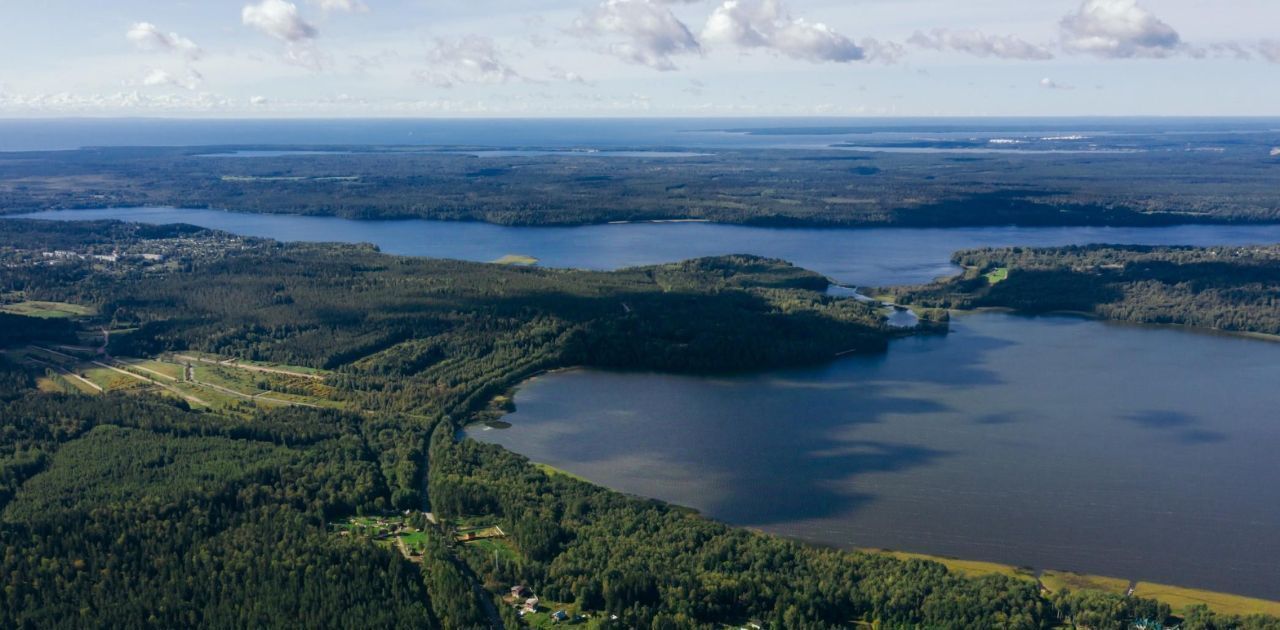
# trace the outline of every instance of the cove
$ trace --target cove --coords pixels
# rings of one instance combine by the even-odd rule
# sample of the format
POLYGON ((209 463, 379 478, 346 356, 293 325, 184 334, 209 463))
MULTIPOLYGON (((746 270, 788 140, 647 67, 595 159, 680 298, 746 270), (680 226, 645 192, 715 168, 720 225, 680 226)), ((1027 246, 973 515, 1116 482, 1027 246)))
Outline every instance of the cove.
POLYGON ((1280 225, 1195 225, 1153 228, 1109 228, 1087 227, 1033 228, 1000 227, 919 229, 915 228, 770 228, 701 223, 643 223, 570 227, 510 227, 481 223, 416 220, 364 221, 330 217, 237 213, 205 209, 161 208, 111 208, 38 212, 19 217, 60 220, 113 219, 157 224, 187 223, 243 235, 290 241, 365 242, 375 244, 387 253, 489 262, 510 254, 533 256, 542 266, 604 270, 727 254, 752 254, 784 259, 846 284, 881 286, 924 283, 958 271, 949 261, 955 250, 986 246, 1050 246, 1097 243, 1164 245, 1239 245, 1280 242, 1280 225))
POLYGON ((619 490, 696 508, 712 518, 824 545, 886 548, 1171 583, 1275 599, 1280 591, 1280 456, 1280 389, 1280 344, 1221 335, 1102 322, 1064 316, 1031 318, 1001 313, 958 314, 950 336, 898 339, 885 355, 846 358, 825 366, 737 377, 696 377, 580 370, 541 376, 519 389, 508 430, 473 427, 468 434, 619 490))

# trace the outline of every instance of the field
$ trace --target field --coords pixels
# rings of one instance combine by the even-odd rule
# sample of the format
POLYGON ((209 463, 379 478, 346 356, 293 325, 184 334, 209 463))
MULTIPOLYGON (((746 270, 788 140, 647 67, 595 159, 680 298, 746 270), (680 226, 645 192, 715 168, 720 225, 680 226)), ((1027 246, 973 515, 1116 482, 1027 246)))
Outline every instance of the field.
POLYGON ((994 285, 1007 280, 1009 276, 1009 268, 1000 267, 988 273, 983 276, 987 279, 988 283, 994 285))
POLYGON ((77 353, 73 350, 28 346, 11 352, 13 358, 52 372, 40 384, 47 391, 77 391, 88 394, 124 391, 157 393, 180 398, 193 405, 218 409, 228 409, 248 403, 269 408, 291 405, 333 408, 343 408, 345 404, 332 398, 333 390, 322 381, 324 372, 319 370, 295 371, 306 369, 266 364, 245 364, 221 358, 166 356, 145 359, 92 357, 92 352, 77 353), (287 392, 270 388, 281 388, 291 390, 287 392), (193 364, 188 375, 187 364, 193 364))
POLYGON ((1028 570, 1008 565, 988 562, 964 560, 920 554, 903 552, 871 549, 865 549, 864 552, 888 555, 903 560, 926 560, 940 563, 956 573, 972 577, 997 574, 1021 579, 1034 580, 1034 574, 1028 570))
POLYGON ((176 355, 173 358, 179 361, 198 363, 206 363, 238 368, 245 370, 296 376, 315 379, 320 379, 327 375, 327 371, 308 367, 246 360, 245 359, 231 358, 205 353, 194 351, 176 355))
POLYGON ((1040 580, 1042 585, 1051 592, 1055 592, 1065 589, 1075 591, 1089 589, 1121 594, 1127 593, 1131 582, 1123 579, 1047 570, 1041 573, 1040 580))
POLYGON ((1246 616, 1256 614, 1280 615, 1280 602, 1270 601, 1187 588, 1144 582, 1139 582, 1135 590, 1136 596, 1156 599, 1170 605, 1175 612, 1180 612, 1193 605, 1204 604, 1217 613, 1246 616))
POLYGON ((94 313, 91 309, 78 305, 61 302, 25 301, 17 303, 0 305, 0 312, 33 317, 48 318, 70 318, 86 316, 94 313))
POLYGON ((495 264, 499 264, 519 266, 530 266, 535 265, 540 261, 537 258, 525 255, 509 254, 491 262, 495 264))
POLYGON ((177 364, 158 360, 131 360, 120 360, 120 362, 129 368, 154 376, 162 380, 169 380, 175 381, 183 379, 183 367, 177 364))

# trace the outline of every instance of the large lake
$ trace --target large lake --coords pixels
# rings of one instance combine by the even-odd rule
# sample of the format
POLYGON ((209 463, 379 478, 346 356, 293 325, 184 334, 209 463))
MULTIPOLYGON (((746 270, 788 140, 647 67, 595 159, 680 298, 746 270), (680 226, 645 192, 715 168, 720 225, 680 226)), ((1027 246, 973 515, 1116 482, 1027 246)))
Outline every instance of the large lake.
POLYGON ((1276 599, 1280 594, 1280 344, 1227 336, 1102 323, 1084 319, 983 313, 956 317, 950 336, 896 340, 884 356, 846 358, 822 367, 724 379, 578 370, 539 377, 519 389, 510 429, 472 429, 469 434, 623 491, 690 506, 718 519, 822 544, 897 549, 1202 587, 1276 599))
MULTIPOLYGON (((701 378, 577 371, 537 378, 519 391, 513 429, 472 434, 618 489, 691 506, 720 519, 831 545, 882 547, 1170 582, 1280 599, 1280 344, 1236 337, 1056 317, 1028 318, 989 313, 956 317, 950 336, 896 340, 884 356, 846 358, 823 367, 732 378, 701 378)), ((367 222, 342 219, 163 208, 60 211, 31 216, 68 220, 109 218, 156 223, 182 222, 280 240, 372 242, 387 252, 486 261, 511 253, 536 256, 546 266, 607 269, 731 252, 783 257, 849 284, 880 285, 922 282, 954 272, 948 258, 955 249, 978 246, 1113 243, 1213 245, 1280 242, 1280 226, 1190 226, 1166 228, 770 229, 703 224, 640 224, 561 228, 511 228, 484 224, 419 221, 367 222)))
POLYGON ((1038 246, 1097 243, 1210 245, 1280 243, 1280 226, 1182 226, 1162 228, 964 228, 918 229, 902 228, 846 229, 765 228, 695 223, 649 223, 571 227, 505 227, 482 223, 415 220, 385 221, 359 221, 339 218, 239 213, 202 209, 152 208, 114 208, 44 212, 24 216, 68 220, 113 219, 151 223, 188 223, 244 235, 266 237, 286 241, 369 242, 389 253, 490 262, 510 253, 534 256, 543 266, 604 269, 668 262, 712 255, 741 253, 783 258, 847 284, 880 286, 921 283, 958 271, 948 262, 953 251, 971 247, 1019 245, 1038 246))

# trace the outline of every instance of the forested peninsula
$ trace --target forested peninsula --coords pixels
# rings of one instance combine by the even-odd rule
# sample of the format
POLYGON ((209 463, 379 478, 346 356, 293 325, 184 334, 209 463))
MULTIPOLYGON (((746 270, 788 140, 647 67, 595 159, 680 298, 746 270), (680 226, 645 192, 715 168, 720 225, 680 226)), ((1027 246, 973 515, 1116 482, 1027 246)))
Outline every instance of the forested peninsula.
POLYGON ((964 274, 923 287, 907 287, 889 291, 903 304, 943 308, 1003 307, 1029 313, 1073 310, 1112 320, 1151 324, 1170 324, 1232 332, 1280 335, 1280 246, 1210 247, 1206 248, 1092 245, 1055 248, 1006 248, 959 251, 952 261, 967 268, 964 274))
MULTIPOLYGON (((822 361, 844 352, 880 352, 894 335, 877 306, 825 295, 826 279, 780 261, 738 255, 610 272, 568 271, 394 257, 365 246, 281 244, 182 226, 6 221, 0 233, 0 295, 14 334, 0 338, 0 571, 6 578, 0 605, 2 627, 518 627, 511 585, 521 585, 594 628, 713 628, 754 623, 773 628, 908 627, 1126 628, 1134 619, 1171 621, 1170 607, 1152 600, 1090 590, 1044 592, 1027 576, 963 577, 934 562, 818 548, 725 526, 688 510, 613 492, 544 468, 498 447, 458 438, 460 426, 496 415, 509 388, 540 371, 577 365, 701 372, 746 370, 822 361), (29 321, 71 314, 74 326, 29 321)), ((1183 628, 1278 628, 1280 619, 1227 617, 1195 606, 1182 619, 1183 628)), ((924 332, 945 328, 942 322, 925 322, 924 332)))

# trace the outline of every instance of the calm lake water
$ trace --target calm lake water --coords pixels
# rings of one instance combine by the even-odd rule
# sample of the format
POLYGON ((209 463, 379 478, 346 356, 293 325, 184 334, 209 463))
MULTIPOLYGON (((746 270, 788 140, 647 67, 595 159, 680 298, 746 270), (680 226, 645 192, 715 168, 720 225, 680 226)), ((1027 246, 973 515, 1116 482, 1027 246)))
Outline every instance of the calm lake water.
POLYGON ((1179 330, 1109 324, 1082 319, 985 313, 958 316, 950 336, 898 340, 883 356, 847 358, 822 367, 724 379, 578 370, 539 377, 519 389, 510 429, 472 429, 469 434, 620 490, 698 508, 711 517, 821 544, 889 548, 1210 588, 1280 599, 1280 417, 1280 344, 1179 330))
POLYGON ((389 253, 490 262, 510 253, 537 257, 542 266, 605 269, 669 262, 704 256, 741 253, 783 258, 847 284, 880 286, 921 283, 958 271, 948 260, 955 250, 973 247, 1018 245, 1039 246, 1097 243, 1207 245, 1280 243, 1280 226, 1182 226, 1162 228, 968 228, 912 229, 908 228, 840 229, 764 228, 698 223, 649 223, 571 227, 506 227, 480 223, 413 220, 393 221, 360 221, 329 217, 235 213, 215 210, 162 208, 113 208, 43 212, 23 216, 64 220, 115 219, 151 223, 188 223, 235 233, 291 241, 370 242, 389 253))

